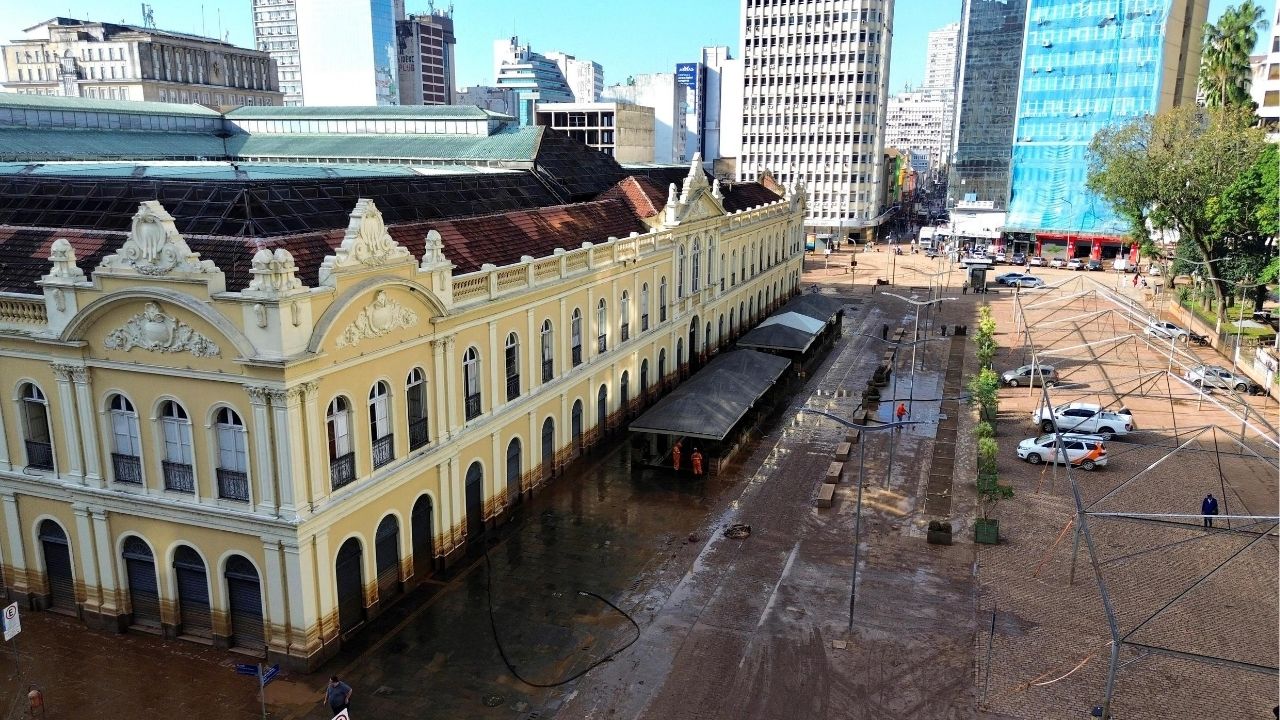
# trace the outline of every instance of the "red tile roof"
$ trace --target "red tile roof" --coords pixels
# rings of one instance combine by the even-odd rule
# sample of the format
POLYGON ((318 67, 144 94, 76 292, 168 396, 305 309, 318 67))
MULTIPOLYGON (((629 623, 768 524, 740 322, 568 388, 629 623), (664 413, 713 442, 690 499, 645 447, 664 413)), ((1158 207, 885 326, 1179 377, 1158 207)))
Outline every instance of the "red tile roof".
POLYGON ((667 200, 667 191, 645 176, 630 176, 615 185, 597 198, 601 200, 619 198, 625 200, 640 217, 650 218, 661 213, 667 200))
POLYGON ((781 199, 781 195, 756 182, 743 182, 725 183, 721 182, 721 189, 724 196, 723 205, 727 212, 742 210, 774 202, 781 199))

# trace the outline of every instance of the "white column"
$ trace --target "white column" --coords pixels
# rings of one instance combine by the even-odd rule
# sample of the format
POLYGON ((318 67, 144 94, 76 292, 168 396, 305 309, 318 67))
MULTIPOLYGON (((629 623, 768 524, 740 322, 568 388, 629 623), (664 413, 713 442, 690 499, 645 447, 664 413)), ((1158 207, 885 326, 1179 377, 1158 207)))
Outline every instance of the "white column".
POLYGON ((265 596, 267 615, 264 622, 269 631, 269 644, 282 650, 287 650, 289 640, 287 630, 291 625, 286 609, 286 597, 289 593, 280 552, 280 544, 276 539, 262 538, 263 544, 265 579, 262 590, 265 596))
POLYGON ((5 425, 4 416, 4 406, 0 403, 0 470, 8 471, 12 470, 7 442, 8 437, 5 425))
POLYGON ((318 438, 324 437, 318 425, 321 421, 316 397, 318 382, 305 382, 284 391, 275 391, 270 394, 274 436, 276 440, 277 489, 281 514, 285 516, 295 516, 299 498, 305 496, 308 476, 307 448, 309 437, 318 444, 318 438), (303 415, 304 402, 307 406, 307 413, 303 415))
POLYGON ((93 536, 96 548, 96 559, 101 591, 101 611, 104 615, 116 612, 120 608, 115 560, 106 512, 102 510, 91 510, 90 513, 94 530, 93 536))
POLYGON ((556 355, 554 365, 562 376, 572 368, 571 345, 571 330, 566 299, 562 297, 559 301, 559 314, 558 323, 553 330, 556 334, 553 339, 558 338, 554 348, 556 355))
POLYGON ((449 414, 447 408, 448 399, 446 372, 447 365, 445 360, 446 342, 443 338, 431 341, 433 360, 432 369, 431 397, 433 418, 429 423, 429 429, 434 429, 436 436, 433 441, 438 442, 449 439, 452 434, 452 423, 448 421, 449 414))
POLYGON ((491 488, 487 495, 496 498, 505 496, 505 462, 500 462, 500 458, 505 459, 505 449, 503 448, 499 431, 495 429, 491 434, 491 460, 490 464, 491 488))
POLYGON ((60 407, 58 414, 62 422, 63 435, 67 451, 68 471, 71 476, 78 477, 83 485, 84 475, 82 464, 82 443, 77 422, 73 390, 71 384, 71 372, 76 366, 54 363, 52 367, 55 376, 60 407))
MULTIPOLYGON (((536 478, 540 476, 533 473, 538 464, 539 453, 541 452, 541 436, 536 407, 528 411, 528 419, 529 433, 522 465, 525 473, 530 473, 529 478, 536 478)), ((522 485, 522 491, 526 489, 522 485)))
MULTIPOLYGON (((94 486, 101 487, 105 484, 102 471, 99 440, 100 436, 97 427, 97 414, 94 410, 94 404, 89 379, 88 369, 82 366, 72 368, 71 375, 75 385, 76 405, 78 413, 84 455, 86 480, 94 486)), ((4 431, 0 426, 0 434, 4 431)))
POLYGON ((458 386, 460 379, 458 375, 459 361, 456 355, 456 338, 452 335, 445 338, 445 364, 446 394, 445 403, 450 437, 456 436, 460 429, 459 418, 463 415, 460 411, 462 399, 459 394, 458 386))
MULTIPOLYGON (((336 576, 335 559, 330 551, 327 531, 321 531, 315 537, 315 549, 310 563, 304 563, 303 570, 305 584, 307 573, 311 576, 313 584, 302 586, 316 588, 318 618, 322 624, 325 617, 332 617, 335 621, 331 628, 321 627, 321 636, 325 638, 336 636, 339 630, 334 580, 336 576)), ((304 545, 304 556, 307 549, 304 545)))
MULTIPOLYGON (((495 412, 506 402, 505 379, 505 355, 504 350, 505 340, 500 345, 497 335, 496 321, 491 320, 488 324, 489 348, 488 357, 481 360, 482 364, 487 360, 489 364, 491 383, 487 396, 489 401, 487 404, 490 412, 495 412)), ((484 412, 485 403, 481 402, 482 412, 484 412)))
POLYGON ((77 540, 77 553, 80 558, 81 576, 86 594, 85 600, 90 609, 96 611, 101 604, 100 589, 98 581, 97 564, 94 537, 89 510, 85 505, 73 504, 72 509, 75 520, 77 540))
MULTIPOLYGON (((297 478, 282 476, 282 485, 296 483, 300 487, 309 488, 307 501, 313 505, 328 496, 329 471, 324 420, 317 395, 318 383, 310 382, 302 384, 303 416, 297 419, 297 432, 306 437, 290 438, 291 453, 299 453, 291 458, 291 467, 299 468, 302 474, 297 478), (307 468, 312 468, 312 472, 307 472, 307 468)), ((298 408, 292 407, 286 415, 291 419, 297 417, 298 408)))
POLYGON ((309 542, 299 545, 286 542, 283 546, 284 558, 284 571, 287 584, 288 621, 291 629, 290 650, 292 654, 306 656, 320 643, 323 634, 319 624, 319 610, 315 568, 315 551, 309 542))
POLYGON ((11 492, 4 492, 0 497, 3 507, 4 523, 8 542, 11 552, 11 564, 16 574, 23 578, 25 584, 29 587, 30 580, 27 576, 26 567, 25 546, 23 541, 22 528, 17 509, 15 495, 11 492))
POLYGON ((593 287, 588 287, 587 303, 583 313, 582 330, 584 347, 583 356, 584 363, 589 363, 596 357, 597 353, 596 304, 595 292, 593 287))
POLYGON ((450 481, 450 468, 449 463, 452 461, 448 459, 436 466, 437 478, 439 490, 435 509, 439 514, 439 521, 435 529, 440 541, 434 544, 442 556, 452 549, 452 537, 450 533, 454 521, 453 498, 453 492, 450 481))
POLYGON ((250 489, 250 501, 258 503, 258 512, 274 514, 275 488, 278 482, 273 461, 273 450, 279 441, 278 435, 273 431, 268 405, 269 389, 262 386, 246 386, 244 388, 250 399, 251 417, 251 425, 248 430, 252 441, 253 468, 250 489))
POLYGON ((527 312, 527 337, 522 348, 526 355, 527 374, 524 383, 524 392, 528 393, 541 384, 541 351, 540 328, 535 326, 535 318, 534 311, 531 307, 527 312))
POLYGON ((450 496, 453 512, 453 524, 461 524, 461 528, 450 527, 451 535, 451 542, 461 542, 465 540, 466 527, 465 502, 465 489, 462 482, 459 457, 455 456, 449 458, 448 464, 450 496), (455 538, 452 533, 456 529, 461 535, 455 538))

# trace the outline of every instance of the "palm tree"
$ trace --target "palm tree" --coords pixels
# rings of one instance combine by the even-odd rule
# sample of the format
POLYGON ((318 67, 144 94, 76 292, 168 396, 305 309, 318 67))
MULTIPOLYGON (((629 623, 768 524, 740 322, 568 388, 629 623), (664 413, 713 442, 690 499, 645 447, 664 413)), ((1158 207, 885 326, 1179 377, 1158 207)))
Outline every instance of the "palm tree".
POLYGON ((1245 0, 1238 6, 1229 6, 1222 14, 1217 23, 1205 23, 1199 79, 1209 107, 1236 106, 1253 107, 1249 90, 1252 72, 1250 54, 1257 41, 1259 32, 1267 29, 1266 11, 1251 0, 1245 0))

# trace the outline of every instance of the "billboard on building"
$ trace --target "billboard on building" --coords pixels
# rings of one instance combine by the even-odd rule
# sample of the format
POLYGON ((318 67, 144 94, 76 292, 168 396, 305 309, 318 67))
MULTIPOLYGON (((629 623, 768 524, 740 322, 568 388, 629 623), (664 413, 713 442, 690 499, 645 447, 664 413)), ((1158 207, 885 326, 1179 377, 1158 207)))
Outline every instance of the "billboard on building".
POLYGON ((696 88, 697 84, 698 67, 698 63, 678 63, 676 67, 676 81, 679 85, 690 88, 696 88))

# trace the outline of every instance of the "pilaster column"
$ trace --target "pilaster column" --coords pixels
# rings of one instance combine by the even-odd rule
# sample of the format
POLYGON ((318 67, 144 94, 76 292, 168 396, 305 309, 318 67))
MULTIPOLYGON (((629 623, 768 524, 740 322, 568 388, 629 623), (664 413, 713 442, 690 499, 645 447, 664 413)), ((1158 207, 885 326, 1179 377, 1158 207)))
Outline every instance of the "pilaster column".
POLYGON ((539 330, 535 324, 534 310, 531 308, 526 311, 527 319, 527 340, 524 345, 526 357, 527 378, 524 384, 526 393, 530 393, 541 384, 541 338, 539 330))
POLYGON ((439 521, 438 526, 434 528, 438 538, 433 538, 434 545, 442 556, 447 554, 453 547, 450 531, 454 524, 453 493, 450 480, 450 458, 436 465, 437 479, 439 491, 435 508, 439 513, 439 521))
MULTIPOLYGON (((538 467, 540 461, 541 445, 541 436, 536 409, 531 409, 527 412, 529 429, 526 459, 523 463, 525 470, 531 478, 540 478, 540 472, 534 472, 538 467)), ((524 487, 522 479, 521 492, 531 489, 524 487)))
POLYGON ((292 655, 307 656, 321 644, 323 635, 320 620, 315 567, 315 550, 308 541, 299 545, 287 542, 283 546, 284 572, 287 583, 287 606, 288 620, 291 631, 289 646, 292 655))
POLYGON ((249 397, 251 412, 251 451, 253 459, 253 482, 249 482, 250 494, 250 501, 257 503, 258 512, 273 513, 274 489, 278 482, 273 461, 273 449, 277 443, 277 436, 273 429, 268 406, 270 389, 264 386, 245 385, 244 388, 249 397))
MULTIPOLYGON (((505 338, 502 344, 499 344, 496 321, 490 320, 488 324, 489 348, 490 388, 488 393, 484 393, 488 398, 488 412, 495 412, 506 403, 505 380, 505 338)), ((482 400, 482 412, 485 412, 484 404, 482 400)))
POLYGON ((583 337, 584 349, 583 358, 585 363, 590 363, 597 356, 597 338, 598 332, 597 328, 596 301, 594 287, 588 286, 587 305, 584 309, 582 327, 583 325, 583 337))
MULTIPOLYGON (((88 369, 82 366, 75 366, 71 371, 71 376, 75 386, 76 406, 78 414, 84 455, 86 480, 93 485, 101 488, 104 484, 99 441, 100 434, 97 427, 97 412, 95 414, 88 369)), ((4 431, 0 426, 0 434, 4 431)))
POLYGON ((458 388, 460 380, 458 376, 459 361, 456 355, 456 337, 451 335, 445 338, 445 348, 444 352, 445 362, 446 394, 445 402, 448 425, 450 429, 450 438, 456 436, 460 429, 459 419, 462 415, 461 408, 462 399, 459 394, 458 388))
POLYGON ((10 550, 11 566, 16 576, 15 580, 20 580, 23 589, 29 589, 29 579, 27 575, 27 570, 22 528, 18 513, 15 495, 11 492, 4 492, 0 497, 0 502, 3 506, 3 513, 6 536, 10 550))
POLYGON ((571 331, 566 298, 560 298, 558 303, 559 307, 558 325, 552 329, 555 333, 553 340, 558 337, 558 342, 554 342, 554 350, 556 357, 554 364, 561 376, 572 369, 571 344, 571 331))
POLYGON ((321 531, 315 537, 315 547, 311 562, 305 565, 312 577, 312 584, 303 587, 315 587, 318 604, 317 608, 321 637, 325 642, 337 636, 340 631, 334 584, 335 571, 334 558, 330 551, 327 531, 321 531))
POLYGON ((447 367, 445 357, 446 343, 444 339, 431 340, 433 362, 432 369, 431 397, 433 421, 429 423, 429 427, 434 427, 437 437, 433 440, 437 442, 449 439, 452 434, 452 423, 448 421, 448 412, 446 406, 448 402, 447 383, 446 377, 447 367))
POLYGON ((491 488, 487 494, 494 499, 501 498, 505 498, 505 462, 500 462, 500 458, 505 460, 505 455, 498 429, 496 429, 491 432, 491 460, 490 465, 492 472, 491 488))
POLYGON ((460 465, 459 459, 456 455, 449 458, 448 463, 450 506, 452 506, 453 522, 450 527, 450 547, 452 548, 462 543, 465 538, 466 526, 465 503, 465 490, 462 485, 460 465), (462 535, 456 535, 453 531, 458 531, 462 535), (459 523, 463 526, 459 528, 455 527, 459 523))
POLYGON ((7 442, 8 435, 5 427, 4 414, 4 408, 0 405, 0 470, 9 471, 13 470, 10 458, 7 442))
MULTIPOLYGON (((289 643, 288 630, 291 625, 286 609, 286 597, 291 594, 287 585, 279 540, 263 538, 263 548, 265 576, 265 583, 263 587, 266 602, 267 616, 264 620, 269 632, 268 644, 280 652, 286 652, 289 643)), ((294 591, 300 592, 300 587, 294 591)))
POLYGON ((77 553, 80 557, 80 566, 86 595, 85 602, 87 609, 96 612, 101 604, 101 597, 98 579, 96 551, 90 513, 87 507, 77 503, 72 505, 72 509, 75 520, 77 540, 77 553))
POLYGON ((101 589, 101 612, 105 615, 117 612, 121 606, 119 595, 115 561, 107 515, 104 510, 89 510, 94 530, 93 537, 96 549, 96 560, 99 579, 98 583, 101 589))
POLYGON ((288 517, 296 516, 297 498, 306 494, 308 437, 323 437, 315 434, 321 430, 313 425, 320 421, 313 408, 318 412, 318 403, 315 398, 318 387, 317 382, 305 382, 282 391, 272 391, 270 395, 273 417, 273 428, 276 441, 276 474, 278 478, 277 489, 281 514, 288 517), (308 406, 305 419, 302 410, 304 403, 308 406))
POLYGON ((79 478, 81 483, 84 484, 84 473, 82 463, 82 443, 78 425, 71 379, 72 372, 77 369, 83 370, 82 366, 53 363, 52 368, 55 376, 60 407, 58 414, 61 420, 67 455, 67 469, 70 475, 79 478))
MULTIPOLYGON (((290 466, 302 472, 296 477, 282 475, 282 485, 309 489, 306 501, 313 505, 327 496, 330 483, 325 430, 323 426, 324 420, 319 408, 318 383, 311 382, 302 384, 302 417, 297 419, 299 437, 291 441, 291 453, 297 451, 296 457, 291 455, 290 466), (308 467, 312 468, 313 472, 307 472, 308 467)), ((294 419, 298 410, 292 407, 286 414, 287 419, 294 419)))

